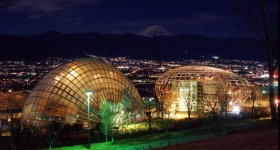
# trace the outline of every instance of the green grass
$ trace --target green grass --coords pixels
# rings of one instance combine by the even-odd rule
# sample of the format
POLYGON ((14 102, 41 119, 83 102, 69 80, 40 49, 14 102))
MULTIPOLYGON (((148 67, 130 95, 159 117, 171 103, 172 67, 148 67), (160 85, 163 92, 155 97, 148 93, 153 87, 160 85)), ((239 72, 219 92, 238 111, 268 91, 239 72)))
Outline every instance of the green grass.
MULTIPOLYGON (((165 140, 169 139, 182 138, 190 136, 196 136, 200 133, 201 127, 198 128, 185 130, 173 132, 163 133, 155 133, 136 137, 128 139, 121 140, 117 140, 117 138, 115 142, 110 142, 106 143, 106 142, 99 143, 95 143, 91 144, 91 149, 98 150, 111 150, 115 149, 122 148, 139 145, 143 144, 147 144, 151 143, 165 140)), ((230 128, 229 129, 234 130, 238 130, 253 127, 249 125, 252 123, 244 122, 239 122, 241 123, 232 124, 230 128)), ((53 148, 56 150, 78 150, 87 149, 85 145, 79 145, 75 146, 57 148, 53 148)), ((270 122, 268 118, 264 120, 260 120, 256 121, 256 125, 268 124, 270 122)), ((210 130, 205 128, 204 132, 202 133, 207 133, 212 132, 210 128, 210 130)))
MULTIPOLYGON (((199 129, 194 129, 190 130, 187 130, 174 132, 162 133, 155 133, 147 135, 144 135, 140 137, 136 137, 128 139, 120 140, 118 140, 114 142, 110 142, 106 143, 106 142, 99 143, 95 143, 91 144, 91 149, 98 150, 111 150, 121 148, 138 145, 143 144, 151 143, 157 141, 165 140, 171 137, 174 138, 184 137, 187 135, 197 135, 195 134, 199 133, 199 129)), ((73 150, 73 149, 77 150, 82 149, 86 149, 85 145, 78 145, 76 146, 56 148, 54 149, 59 150, 73 150)))

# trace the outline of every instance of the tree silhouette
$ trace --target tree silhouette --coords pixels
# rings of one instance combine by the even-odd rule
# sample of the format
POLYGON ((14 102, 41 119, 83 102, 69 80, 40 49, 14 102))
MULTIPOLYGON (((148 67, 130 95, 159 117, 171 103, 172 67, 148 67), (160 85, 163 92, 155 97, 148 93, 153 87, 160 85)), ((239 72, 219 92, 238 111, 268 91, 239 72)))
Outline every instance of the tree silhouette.
POLYGON ((47 120, 46 123, 47 123, 46 127, 37 127, 33 125, 32 127, 32 131, 45 142, 47 143, 49 150, 52 149, 52 148, 57 140, 60 134, 63 129, 64 126, 63 123, 62 123, 54 120, 49 122, 47 120))
POLYGON ((268 65, 269 81, 269 99, 271 115, 271 120, 272 124, 277 124, 277 120, 276 107, 274 100, 275 94, 274 88, 273 86, 275 77, 274 77, 276 70, 279 66, 278 67, 279 59, 279 46, 277 41, 279 41, 279 23, 279 14, 276 10, 280 8, 273 10, 271 9, 267 9, 266 4, 273 3, 273 8, 277 7, 277 3, 279 5, 279 1, 258 0, 246 1, 240 1, 228 0, 229 3, 233 8, 243 19, 246 23, 252 30, 255 36, 260 42, 260 46, 264 51, 266 53, 266 57, 268 65))
POLYGON ((257 107, 261 106, 261 99, 263 95, 262 96, 262 92, 260 88, 261 87, 252 87, 251 89, 251 93, 250 97, 249 102, 251 106, 252 112, 252 116, 251 120, 253 121, 255 117, 255 109, 256 105, 257 107))

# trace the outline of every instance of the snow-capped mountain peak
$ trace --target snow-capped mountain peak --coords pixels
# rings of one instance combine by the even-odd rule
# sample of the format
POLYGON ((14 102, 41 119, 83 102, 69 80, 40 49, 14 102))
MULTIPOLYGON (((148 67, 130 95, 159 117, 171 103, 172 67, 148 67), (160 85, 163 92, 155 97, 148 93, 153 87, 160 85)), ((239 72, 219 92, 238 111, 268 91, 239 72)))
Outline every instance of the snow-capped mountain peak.
POLYGON ((146 37, 150 37, 165 36, 171 36, 175 35, 160 25, 152 25, 154 26, 150 26, 145 29, 137 34, 139 35, 146 36, 146 37))

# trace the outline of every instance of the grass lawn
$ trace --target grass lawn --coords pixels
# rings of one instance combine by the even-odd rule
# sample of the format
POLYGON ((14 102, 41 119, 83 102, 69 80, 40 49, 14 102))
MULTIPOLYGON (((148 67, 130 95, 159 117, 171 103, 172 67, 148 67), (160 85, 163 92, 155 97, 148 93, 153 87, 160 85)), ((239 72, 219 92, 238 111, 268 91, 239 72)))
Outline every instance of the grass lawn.
MULTIPOLYGON (((166 141, 165 142, 169 139, 177 139, 184 138, 188 137, 193 138, 195 137, 196 139, 191 141, 197 141, 197 138, 202 128, 200 128, 202 127, 198 128, 173 132, 163 133, 155 133, 132 138, 128 139, 121 140, 117 140, 117 138, 115 142, 110 142, 106 143, 106 142, 99 143, 95 143, 91 144, 91 149, 98 150, 105 150, 122 149, 139 145, 146 145, 162 141, 166 141)), ((265 119, 263 120, 259 120, 256 122, 252 124, 253 123, 243 123, 231 124, 229 128, 226 130, 232 132, 247 128, 251 128, 250 127, 269 123, 269 120, 265 119)), ((78 145, 76 146, 75 146, 55 148, 53 149, 60 150, 72 150, 87 149, 85 145, 78 145)), ((214 131, 211 131, 211 129, 204 128, 206 129, 200 134, 206 134, 214 131)))

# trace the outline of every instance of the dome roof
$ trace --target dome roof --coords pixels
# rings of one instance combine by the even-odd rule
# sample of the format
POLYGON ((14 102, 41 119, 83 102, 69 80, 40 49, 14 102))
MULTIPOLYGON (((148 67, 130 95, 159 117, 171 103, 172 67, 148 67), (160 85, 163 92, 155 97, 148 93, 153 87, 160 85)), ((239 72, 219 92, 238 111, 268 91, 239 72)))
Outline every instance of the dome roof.
POLYGON ((231 72, 224 70, 212 67, 203 66, 199 66, 193 65, 195 66, 185 66, 172 69, 163 74, 157 81, 157 84, 169 83, 174 81, 181 80, 198 80, 202 82, 204 81, 215 80, 226 81, 230 87, 233 86, 244 86, 249 84, 248 81, 241 77, 231 72))
POLYGON ((119 104, 124 96, 130 97, 127 105, 131 106, 135 112, 140 111, 142 104, 141 99, 135 87, 129 79, 122 73, 113 67, 99 60, 85 58, 87 59, 79 59, 60 66, 47 74, 34 88, 27 99, 23 109, 23 119, 27 121, 36 121, 41 123, 45 120, 56 119, 68 123, 87 122, 87 107, 88 103, 87 99, 86 90, 90 90, 94 93, 90 97, 90 104, 92 112, 91 116, 91 121, 97 121, 97 115, 96 113, 99 109, 100 105, 105 99, 119 104))
POLYGON ((185 66, 172 69, 166 72, 157 79, 155 86, 155 91, 158 98, 160 102, 164 103, 168 107, 175 103, 182 103, 183 99, 192 99, 196 100, 196 110, 203 110, 203 106, 206 99, 216 100, 223 99, 227 98, 232 104, 241 104, 248 98, 250 90, 248 88, 249 82, 243 78, 231 72, 224 70, 216 68, 204 66, 199 66, 193 65, 191 66, 185 66), (222 95, 224 98, 221 98, 222 95))

